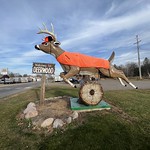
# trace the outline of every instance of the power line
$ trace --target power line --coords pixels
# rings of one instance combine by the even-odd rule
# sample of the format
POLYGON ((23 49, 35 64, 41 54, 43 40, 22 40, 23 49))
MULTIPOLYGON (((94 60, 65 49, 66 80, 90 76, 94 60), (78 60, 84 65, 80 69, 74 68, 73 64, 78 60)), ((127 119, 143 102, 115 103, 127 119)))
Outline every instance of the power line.
POLYGON ((141 68, 140 58, 140 54, 139 49, 140 49, 139 44, 141 41, 141 39, 140 41, 138 35, 136 35, 136 43, 133 43, 137 45, 137 49, 138 57, 138 63, 139 71, 139 75, 140 79, 142 79, 141 68))

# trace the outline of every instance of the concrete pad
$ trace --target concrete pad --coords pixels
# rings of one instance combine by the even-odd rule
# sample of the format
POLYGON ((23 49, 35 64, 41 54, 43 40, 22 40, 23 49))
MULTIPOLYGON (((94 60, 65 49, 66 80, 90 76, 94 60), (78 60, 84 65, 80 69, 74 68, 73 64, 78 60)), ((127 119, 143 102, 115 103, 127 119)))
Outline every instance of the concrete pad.
POLYGON ((99 104, 95 106, 87 106, 83 104, 80 104, 76 101, 78 101, 78 98, 70 98, 71 110, 80 111, 80 112, 87 111, 91 111, 100 110, 109 109, 112 107, 110 105, 103 100, 101 100, 99 104))

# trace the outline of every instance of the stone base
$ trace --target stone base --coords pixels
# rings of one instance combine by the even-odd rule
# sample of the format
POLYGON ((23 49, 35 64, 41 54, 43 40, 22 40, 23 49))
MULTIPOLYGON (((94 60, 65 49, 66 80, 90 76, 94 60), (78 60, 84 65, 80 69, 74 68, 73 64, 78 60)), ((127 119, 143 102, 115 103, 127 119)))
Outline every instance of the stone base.
POLYGON ((87 111, 92 111, 99 110, 110 109, 111 107, 109 104, 104 101, 105 100, 100 101, 100 103, 95 106, 87 106, 83 104, 79 104, 78 102, 78 98, 70 98, 71 110, 80 111, 80 112, 87 111))

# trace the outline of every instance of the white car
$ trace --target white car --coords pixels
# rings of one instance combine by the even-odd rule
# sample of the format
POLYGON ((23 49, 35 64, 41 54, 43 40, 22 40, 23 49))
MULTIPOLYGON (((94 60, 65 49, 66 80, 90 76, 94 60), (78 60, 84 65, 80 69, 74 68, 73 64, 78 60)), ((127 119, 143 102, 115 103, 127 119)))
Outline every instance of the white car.
POLYGON ((64 81, 62 80, 64 79, 59 76, 55 76, 54 79, 55 82, 59 82, 64 81))

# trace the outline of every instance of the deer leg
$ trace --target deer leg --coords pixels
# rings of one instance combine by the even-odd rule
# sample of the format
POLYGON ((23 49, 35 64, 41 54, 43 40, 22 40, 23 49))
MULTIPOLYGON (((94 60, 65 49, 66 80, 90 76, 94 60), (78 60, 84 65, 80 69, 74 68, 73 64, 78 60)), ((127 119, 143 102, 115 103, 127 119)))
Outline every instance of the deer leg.
POLYGON ((118 78, 120 82, 123 86, 126 85, 122 82, 123 81, 119 79, 122 79, 126 82, 131 86, 136 89, 138 89, 138 87, 137 87, 132 83, 130 82, 123 72, 124 71, 118 70, 112 66, 111 65, 110 70, 104 69, 105 68, 100 68, 100 71, 105 75, 109 77, 116 78, 118 78))
POLYGON ((138 89, 138 87, 133 84, 134 83, 129 82, 129 85, 136 89, 138 89))
POLYGON ((123 83, 122 79, 118 77, 118 78, 120 82, 123 86, 127 86, 127 85, 123 83))
POLYGON ((137 87, 132 83, 130 82, 123 72, 122 70, 122 72, 118 74, 118 78, 122 85, 125 83, 122 84, 122 80, 119 79, 122 79, 126 82, 132 87, 136 89, 138 89, 138 87, 137 87))
POLYGON ((121 83, 121 80, 120 79, 122 79, 126 82, 132 87, 136 89, 138 89, 138 87, 137 87, 132 83, 128 80, 128 78, 125 76, 125 74, 123 73, 123 71, 120 72, 119 70, 119 73, 118 72, 114 72, 116 75, 117 76, 121 83), (119 78, 121 78, 119 79, 119 78))
POLYGON ((76 85, 75 85, 68 80, 69 78, 74 76, 75 75, 79 73, 80 69, 79 67, 74 66, 70 66, 70 69, 68 73, 67 74, 61 73, 60 76, 61 78, 62 76, 63 80, 73 87, 76 88, 76 85))

